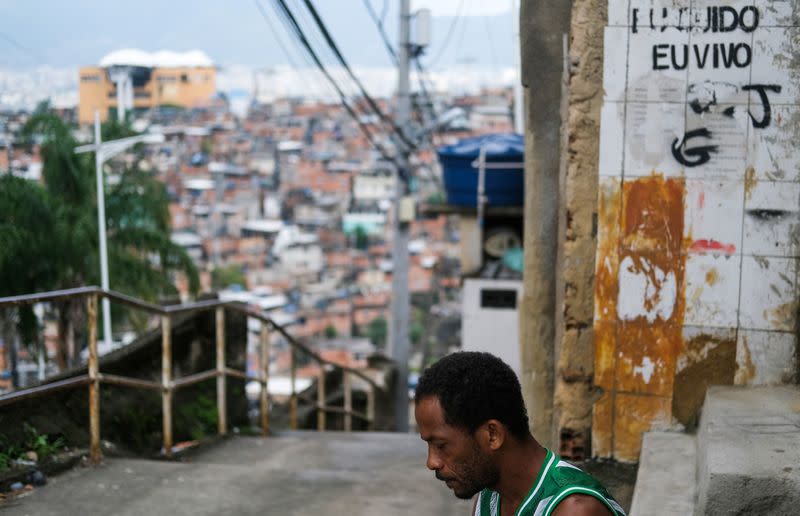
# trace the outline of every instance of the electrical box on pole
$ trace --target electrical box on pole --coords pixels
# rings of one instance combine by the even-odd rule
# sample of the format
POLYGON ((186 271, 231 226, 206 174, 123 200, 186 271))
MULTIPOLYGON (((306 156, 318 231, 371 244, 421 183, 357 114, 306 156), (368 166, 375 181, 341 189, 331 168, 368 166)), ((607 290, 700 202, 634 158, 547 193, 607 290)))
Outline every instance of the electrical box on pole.
POLYGON ((432 35, 432 18, 430 9, 420 9, 415 14, 414 40, 413 45, 420 49, 430 46, 432 35))

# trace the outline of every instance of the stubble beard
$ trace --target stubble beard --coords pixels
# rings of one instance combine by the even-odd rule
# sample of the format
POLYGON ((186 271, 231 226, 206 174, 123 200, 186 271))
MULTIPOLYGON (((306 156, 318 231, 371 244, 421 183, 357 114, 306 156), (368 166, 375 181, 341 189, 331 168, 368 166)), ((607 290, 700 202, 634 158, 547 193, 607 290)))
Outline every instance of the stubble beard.
POLYGON ((469 459, 455 470, 458 475, 458 485, 453 488, 454 495, 460 499, 471 499, 483 489, 497 485, 500 475, 496 466, 481 451, 475 442, 473 452, 469 459))

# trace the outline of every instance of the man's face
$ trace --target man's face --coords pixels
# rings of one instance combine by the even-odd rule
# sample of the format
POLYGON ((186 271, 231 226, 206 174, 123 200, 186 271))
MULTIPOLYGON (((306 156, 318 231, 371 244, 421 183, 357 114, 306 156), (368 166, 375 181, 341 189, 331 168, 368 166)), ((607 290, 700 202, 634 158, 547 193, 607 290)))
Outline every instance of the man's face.
POLYGON ((462 429, 447 424, 438 397, 430 396, 417 401, 415 409, 415 415, 421 438, 428 443, 427 467, 435 472, 436 478, 445 482, 458 498, 470 499, 481 490, 495 485, 499 479, 499 473, 488 452, 482 449, 477 439, 462 429))

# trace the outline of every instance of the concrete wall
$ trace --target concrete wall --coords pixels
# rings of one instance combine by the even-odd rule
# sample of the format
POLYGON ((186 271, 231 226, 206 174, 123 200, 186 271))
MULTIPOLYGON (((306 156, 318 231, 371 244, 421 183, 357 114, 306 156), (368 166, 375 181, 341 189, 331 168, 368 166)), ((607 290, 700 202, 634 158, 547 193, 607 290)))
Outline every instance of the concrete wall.
POLYGON ((518 375, 520 374, 519 319, 518 301, 522 292, 522 282, 514 280, 478 279, 465 279, 463 288, 462 315, 462 349, 466 351, 480 351, 492 353, 508 364, 518 375), (513 304, 498 306, 485 298, 481 291, 504 291, 513 297, 513 304))
POLYGON ((598 394, 593 384, 594 362, 593 313, 594 263, 596 244, 596 228, 600 115, 603 98, 602 82, 603 72, 603 29, 606 24, 607 0, 574 0, 572 10, 569 43, 569 70, 565 133, 566 148, 564 154, 560 247, 558 282, 559 304, 557 314, 557 352, 554 403, 554 422, 559 452, 562 457, 580 461, 590 454, 592 403, 598 394))
POLYGON ((794 382, 797 378, 798 257, 800 253, 800 156, 796 143, 800 138, 800 12, 796 0, 734 2, 660 1, 609 0, 605 32, 604 93, 599 163, 598 228, 594 309, 595 383, 603 392, 593 409, 592 444, 595 455, 637 460, 643 431, 658 427, 694 424, 708 384, 761 384, 794 382))
POLYGON ((555 342, 556 280, 560 147, 562 81, 563 67, 563 35, 568 32, 572 2, 561 0, 525 0, 521 3, 520 21, 522 81, 525 92, 525 180, 524 247, 525 251, 524 292, 521 308, 521 337, 522 369, 521 382, 533 433, 544 445, 553 446, 552 424, 555 342))

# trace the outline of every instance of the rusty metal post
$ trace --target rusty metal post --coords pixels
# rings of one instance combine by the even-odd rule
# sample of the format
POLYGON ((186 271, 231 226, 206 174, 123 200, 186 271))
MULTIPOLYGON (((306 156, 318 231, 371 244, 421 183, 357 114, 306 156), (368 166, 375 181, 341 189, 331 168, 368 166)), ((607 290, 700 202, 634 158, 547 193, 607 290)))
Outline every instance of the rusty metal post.
POLYGON ((172 379, 172 353, 171 330, 171 321, 169 315, 163 315, 161 319, 162 343, 162 409, 163 437, 163 443, 164 455, 168 458, 172 457, 173 437, 172 412, 172 396, 173 392, 172 379))
POLYGON ((318 375, 317 394, 317 427, 318 431, 324 431, 326 428, 326 415, 325 406, 326 402, 325 379, 325 375, 324 364, 320 364, 320 370, 318 375))
POLYGON ((375 428, 375 387, 371 385, 367 392, 367 408, 366 413, 368 421, 368 430, 372 432, 375 428))
POLYGON ((296 352, 294 347, 290 347, 291 387, 291 392, 289 410, 289 417, 290 429, 297 430, 298 426, 297 413, 297 402, 298 404, 296 389, 296 375, 297 369, 296 352))
POLYGON ((97 317, 98 295, 91 295, 87 301, 88 333, 88 373, 90 381, 89 386, 90 453, 90 459, 92 463, 96 465, 100 463, 102 459, 102 454, 100 446, 100 393, 98 356, 97 343, 97 317))
POLYGON ((224 307, 218 307, 216 310, 216 351, 217 385, 218 432, 221 436, 227 434, 226 394, 225 354, 225 314, 224 307))
POLYGON ((262 435, 266 436, 269 432, 269 407, 268 388, 270 355, 269 348, 270 347, 268 326, 265 321, 261 321, 260 341, 261 359, 261 384, 260 407, 261 423, 262 435))
POLYGON ((343 370, 343 379, 344 401, 344 431, 348 432, 352 431, 352 381, 350 371, 343 370))

